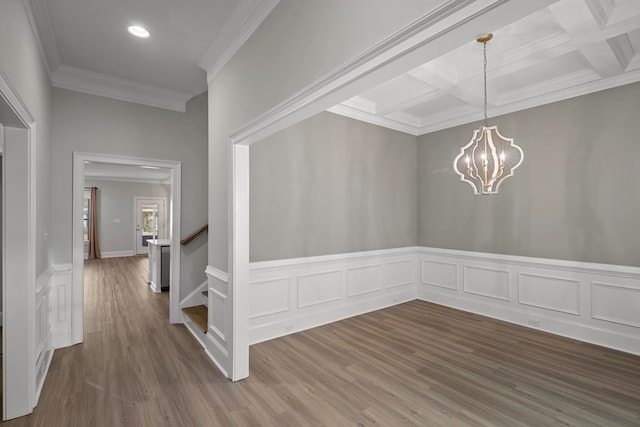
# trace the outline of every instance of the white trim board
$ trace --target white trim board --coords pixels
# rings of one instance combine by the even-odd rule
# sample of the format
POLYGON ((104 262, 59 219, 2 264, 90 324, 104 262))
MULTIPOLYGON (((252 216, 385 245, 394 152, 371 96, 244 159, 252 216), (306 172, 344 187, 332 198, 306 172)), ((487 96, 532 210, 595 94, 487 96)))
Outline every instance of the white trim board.
POLYGON ((273 9, 278 4, 279 0, 242 0, 237 2, 237 5, 232 15, 225 25, 221 33, 207 50, 198 64, 202 68, 207 72, 207 80, 210 84, 215 76, 234 55, 273 9))
POLYGON ((101 258, 112 258, 127 257, 134 256, 135 254, 133 250, 126 250, 122 251, 112 251, 102 252, 101 254, 101 258))
MULTIPOLYGON (((0 121, 4 127, 3 155, 2 204, 3 213, 2 218, 3 237, 2 242, 2 292, 3 338, 2 342, 3 384, 3 419, 10 419, 31 413, 37 402, 36 343, 36 274, 35 270, 36 248, 36 178, 35 155, 36 121, 7 77, 0 71, 0 121)), ((41 317, 48 307, 41 307, 41 317)))

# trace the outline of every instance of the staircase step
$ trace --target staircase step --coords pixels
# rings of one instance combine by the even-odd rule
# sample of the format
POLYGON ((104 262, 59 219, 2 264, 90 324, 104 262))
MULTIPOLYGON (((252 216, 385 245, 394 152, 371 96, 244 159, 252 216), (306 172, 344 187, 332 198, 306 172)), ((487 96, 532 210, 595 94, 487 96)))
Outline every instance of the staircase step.
POLYGON ((196 306, 183 308, 182 310, 193 322, 195 324, 206 334, 208 327, 208 308, 204 305, 198 305, 196 306))

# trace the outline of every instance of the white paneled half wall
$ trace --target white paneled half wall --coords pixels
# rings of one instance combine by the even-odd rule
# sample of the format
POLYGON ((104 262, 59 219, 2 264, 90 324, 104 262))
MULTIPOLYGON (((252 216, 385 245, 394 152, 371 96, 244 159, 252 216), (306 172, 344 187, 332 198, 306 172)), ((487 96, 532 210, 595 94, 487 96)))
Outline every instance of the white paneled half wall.
POLYGON ((250 343, 256 343, 353 316, 415 299, 417 286, 416 248, 402 248, 386 250, 251 263, 250 282, 250 343))
POLYGON ((419 268, 419 281, 417 293, 419 299, 483 315, 636 354, 640 354, 640 268, 622 266, 511 256, 421 247, 417 249, 419 268))
POLYGON ((415 299, 419 299, 479 314, 517 324, 640 355, 640 268, 503 255, 421 247, 404 248, 252 263, 250 278, 250 340, 252 344, 415 299))

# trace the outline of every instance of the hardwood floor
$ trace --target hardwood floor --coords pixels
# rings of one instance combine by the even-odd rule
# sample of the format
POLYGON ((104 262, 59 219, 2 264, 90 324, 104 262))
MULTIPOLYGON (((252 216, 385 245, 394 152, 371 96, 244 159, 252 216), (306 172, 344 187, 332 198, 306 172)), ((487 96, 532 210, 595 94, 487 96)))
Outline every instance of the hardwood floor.
POLYGON ((237 383, 231 383, 221 376, 184 326, 168 324, 168 294, 152 294, 146 284, 145 257, 87 261, 85 293, 85 344, 56 351, 39 405, 33 414, 5 424, 9 426, 232 426, 380 425, 459 426, 640 426, 640 357, 598 347, 423 302, 414 301, 253 346, 251 348, 251 378, 237 383))

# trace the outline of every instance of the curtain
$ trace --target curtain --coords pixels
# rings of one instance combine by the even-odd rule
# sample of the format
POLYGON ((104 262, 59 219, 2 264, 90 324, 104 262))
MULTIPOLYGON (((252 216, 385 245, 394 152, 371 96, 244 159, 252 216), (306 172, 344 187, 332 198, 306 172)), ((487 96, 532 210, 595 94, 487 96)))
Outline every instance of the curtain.
POLYGON ((88 259, 94 259, 101 258, 101 254, 99 246, 98 230, 97 211, 97 200, 96 195, 97 191, 97 187, 91 187, 90 199, 89 206, 89 229, 88 238, 89 242, 88 259))

